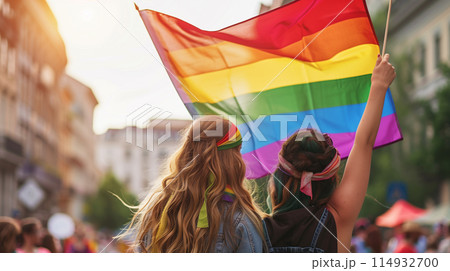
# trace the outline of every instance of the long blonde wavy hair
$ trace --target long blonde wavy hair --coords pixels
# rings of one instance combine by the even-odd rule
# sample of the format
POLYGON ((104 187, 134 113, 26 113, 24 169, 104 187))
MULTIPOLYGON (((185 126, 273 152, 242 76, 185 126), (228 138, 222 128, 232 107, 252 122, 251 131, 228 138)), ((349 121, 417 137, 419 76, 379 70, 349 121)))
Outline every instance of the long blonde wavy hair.
POLYGON ((208 116, 195 120, 187 132, 182 146, 169 161, 168 173, 163 179, 160 187, 154 192, 149 194, 139 206, 130 224, 130 228, 137 234, 135 244, 142 252, 210 252, 215 244, 221 222, 224 224, 225 241, 228 246, 234 247, 237 241, 234 233, 233 215, 238 209, 248 216, 257 229, 262 239, 264 240, 260 212, 255 206, 251 196, 243 184, 246 168, 238 147, 218 151, 216 144, 229 130, 230 122, 222 118, 214 116, 208 116), (209 184, 209 177, 212 172, 215 178, 207 196, 207 211, 209 224, 209 228, 197 228, 197 222, 200 210, 204 201, 205 192, 209 184), (235 194, 236 198, 226 212, 223 204, 222 197, 227 184, 231 186, 235 194), (167 217, 167 224, 162 233, 157 234, 160 224, 162 213, 168 202, 167 217), (151 235, 151 242, 144 242, 151 235), (168 201, 172 195, 172 201, 168 201))

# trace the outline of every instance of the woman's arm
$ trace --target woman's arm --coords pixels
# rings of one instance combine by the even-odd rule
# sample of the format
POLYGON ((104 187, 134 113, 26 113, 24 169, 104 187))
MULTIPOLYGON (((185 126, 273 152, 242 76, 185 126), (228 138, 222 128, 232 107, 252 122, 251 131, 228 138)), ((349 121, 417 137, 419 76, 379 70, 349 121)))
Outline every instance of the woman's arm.
POLYGON ((331 197, 328 205, 333 209, 338 226, 352 229, 362 206, 367 189, 370 173, 370 169, 372 152, 380 123, 386 93, 389 86, 396 76, 394 67, 389 62, 389 55, 387 54, 382 57, 378 57, 372 76, 372 83, 369 96, 366 107, 356 133, 355 141, 349 156, 341 183, 331 197))

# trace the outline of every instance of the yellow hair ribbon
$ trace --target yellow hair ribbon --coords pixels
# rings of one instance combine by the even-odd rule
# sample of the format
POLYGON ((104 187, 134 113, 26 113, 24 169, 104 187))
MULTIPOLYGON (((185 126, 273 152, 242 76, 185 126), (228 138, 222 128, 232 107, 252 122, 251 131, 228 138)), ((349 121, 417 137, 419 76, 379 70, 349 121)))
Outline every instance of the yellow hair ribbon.
MULTIPOLYGON (((171 194, 171 195, 163 210, 160 221, 160 225, 159 225, 157 233, 155 237, 155 240, 159 240, 161 238, 162 234, 167 226, 167 222, 168 218, 167 217, 167 213, 174 196, 174 194, 171 194)), ((160 252, 158 248, 154 247, 152 247, 151 250, 152 253, 156 253, 160 252)))
POLYGON ((209 185, 206 190, 205 192, 204 201, 200 211, 197 223, 197 228, 208 228, 209 226, 208 216, 207 211, 207 195, 209 191, 212 187, 214 183, 214 176, 212 172, 211 172, 209 176, 209 185))

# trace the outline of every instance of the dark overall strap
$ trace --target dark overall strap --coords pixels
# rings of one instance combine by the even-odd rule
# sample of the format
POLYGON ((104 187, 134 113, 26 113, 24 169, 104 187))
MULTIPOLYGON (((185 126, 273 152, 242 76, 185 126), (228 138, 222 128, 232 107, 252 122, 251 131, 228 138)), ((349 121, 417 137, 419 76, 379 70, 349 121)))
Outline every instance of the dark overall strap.
POLYGON ((263 220, 262 219, 263 228, 265 237, 268 250, 268 252, 272 252, 273 250, 272 243, 271 245, 269 234, 268 236, 268 232, 265 221, 263 220))
POLYGON ((325 208, 321 217, 320 221, 317 226, 311 243, 311 246, 314 250, 316 247, 318 239, 328 215, 328 210, 325 208))

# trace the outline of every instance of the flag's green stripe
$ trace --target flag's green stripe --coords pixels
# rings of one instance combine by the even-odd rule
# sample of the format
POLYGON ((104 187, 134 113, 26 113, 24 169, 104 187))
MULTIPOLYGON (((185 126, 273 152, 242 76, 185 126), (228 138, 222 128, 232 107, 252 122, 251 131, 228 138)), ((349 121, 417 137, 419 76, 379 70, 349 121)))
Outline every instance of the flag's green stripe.
POLYGON ((248 115, 253 121, 261 115, 270 115, 304 111, 317 109, 364 103, 367 102, 371 81, 371 75, 365 75, 356 77, 305 84, 295 85, 272 89, 257 93, 248 94, 224 100, 217 103, 192 103, 199 113, 203 115, 238 115, 237 120, 237 125, 249 121, 241 117, 241 115, 248 115))

